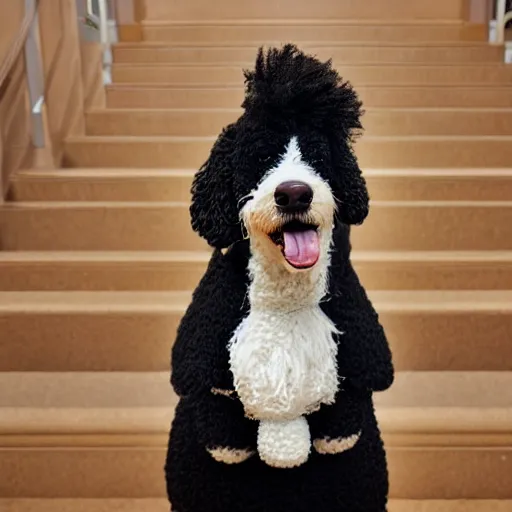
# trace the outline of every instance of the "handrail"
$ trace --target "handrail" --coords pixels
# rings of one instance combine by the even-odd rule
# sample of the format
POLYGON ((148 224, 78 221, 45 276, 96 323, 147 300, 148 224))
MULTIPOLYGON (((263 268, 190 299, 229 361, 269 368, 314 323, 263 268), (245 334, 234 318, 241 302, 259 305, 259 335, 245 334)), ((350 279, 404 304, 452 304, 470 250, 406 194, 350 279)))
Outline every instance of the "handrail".
POLYGON ((496 0, 496 37, 494 42, 501 45, 505 43, 505 28, 508 22, 512 21, 512 10, 507 12, 507 0, 496 0))
POLYGON ((44 80, 41 56, 39 51, 38 16, 39 0, 25 0, 25 14, 18 32, 8 52, 6 57, 0 67, 0 85, 2 85, 20 54, 23 47, 26 65, 26 73, 32 120, 32 141, 35 147, 42 148, 45 146, 45 135, 43 117, 44 93, 44 80))
POLYGON ((31 111, 32 119, 32 139, 33 143, 36 148, 41 148, 45 147, 45 134, 43 114, 44 96, 44 77, 43 66, 39 48, 38 0, 25 0, 26 9, 35 11, 33 21, 30 25, 25 44, 25 52, 26 70, 31 111))
POLYGON ((103 59, 102 61, 103 67, 104 83, 111 83, 111 69, 112 61, 111 46, 109 30, 109 22, 107 0, 98 0, 98 15, 95 14, 92 0, 87 0, 86 5, 86 9, 87 17, 92 20, 98 25, 100 34, 100 41, 102 48, 103 59))

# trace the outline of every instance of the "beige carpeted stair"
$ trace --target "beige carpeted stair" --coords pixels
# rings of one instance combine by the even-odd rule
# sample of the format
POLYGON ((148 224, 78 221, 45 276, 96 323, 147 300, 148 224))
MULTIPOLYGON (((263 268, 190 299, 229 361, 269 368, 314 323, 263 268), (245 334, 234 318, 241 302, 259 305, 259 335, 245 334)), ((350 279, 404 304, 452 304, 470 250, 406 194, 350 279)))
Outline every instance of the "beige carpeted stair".
MULTIPOLYGON (((142 512, 169 512, 168 503, 162 499, 76 499, 72 500, 66 499, 37 499, 33 500, 0 500, 0 512, 142 512)), ((437 500, 426 501, 404 500, 392 500, 389 507, 389 512, 508 512, 512 506, 512 502, 499 500, 447 500, 443 501, 437 500)))
MULTIPOLYGON (((4 476, 0 482, 0 494, 5 497, 118 498, 165 497, 165 488, 162 475, 169 426, 176 398, 168 386, 168 372, 18 372, 0 374, 0 473, 4 476)), ((510 475, 512 468, 510 424, 512 420, 512 372, 454 371, 403 371, 398 373, 393 390, 376 398, 377 413, 387 446, 391 481, 391 497, 397 499, 510 498, 510 475)), ((89 343, 91 353, 95 348, 92 334, 89 343)))
POLYGON ((86 134, 66 141, 63 169, 23 170, 14 177, 8 201, 0 211, 0 512, 163 512, 169 509, 164 493, 163 464, 169 426, 176 400, 169 385, 169 355, 177 325, 207 264, 210 249, 191 230, 188 216, 189 190, 194 171, 203 162, 220 128, 237 117, 243 93, 242 68, 250 66, 258 45, 293 41, 324 58, 332 57, 344 77, 353 81, 365 102, 367 134, 356 146, 372 196, 372 212, 366 223, 353 231, 353 260, 388 333, 398 374, 392 390, 375 398, 389 457, 391 477, 391 512, 510 512, 512 506, 512 69, 503 63, 503 48, 488 45, 485 26, 467 23, 466 0, 415 2, 404 0, 319 0, 312 2, 273 1, 143 0, 145 15, 140 27, 141 41, 125 40, 114 46, 113 83, 107 87, 107 107, 86 113, 86 134))

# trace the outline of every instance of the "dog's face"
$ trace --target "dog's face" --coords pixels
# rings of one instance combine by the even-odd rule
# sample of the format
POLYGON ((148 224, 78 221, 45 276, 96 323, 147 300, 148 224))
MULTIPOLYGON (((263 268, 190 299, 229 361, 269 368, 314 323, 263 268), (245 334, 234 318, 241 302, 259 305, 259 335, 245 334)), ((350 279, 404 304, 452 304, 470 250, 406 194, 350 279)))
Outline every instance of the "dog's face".
POLYGON ((279 49, 271 49, 266 53, 259 51, 254 71, 246 73, 246 96, 243 104, 244 114, 221 133, 212 150, 208 160, 193 180, 191 212, 193 228, 215 248, 227 248, 248 235, 268 257, 293 269, 305 270, 313 267, 328 249, 328 237, 334 223, 354 224, 361 223, 368 213, 368 192, 352 148, 353 139, 361 128, 361 103, 348 82, 344 82, 332 68, 330 62, 324 63, 304 54, 291 44, 279 49))
POLYGON ((254 249, 258 251, 271 263, 284 265, 291 271, 305 271, 314 267, 326 254, 329 249, 336 204, 330 185, 315 169, 304 160, 297 137, 292 137, 289 141, 284 153, 276 164, 266 172, 248 196, 247 201, 241 209, 240 216, 248 236, 252 239, 254 249))
POLYGON ((321 133, 312 132, 295 135, 290 131, 286 133, 247 128, 242 120, 227 128, 218 139, 206 164, 196 176, 193 184, 191 212, 193 228, 215 248, 226 248, 249 236, 272 262, 285 264, 289 270, 305 270, 313 267, 329 249, 331 230, 336 223, 353 224, 362 223, 368 212, 368 195, 365 183, 350 145, 343 137, 330 139, 321 133))

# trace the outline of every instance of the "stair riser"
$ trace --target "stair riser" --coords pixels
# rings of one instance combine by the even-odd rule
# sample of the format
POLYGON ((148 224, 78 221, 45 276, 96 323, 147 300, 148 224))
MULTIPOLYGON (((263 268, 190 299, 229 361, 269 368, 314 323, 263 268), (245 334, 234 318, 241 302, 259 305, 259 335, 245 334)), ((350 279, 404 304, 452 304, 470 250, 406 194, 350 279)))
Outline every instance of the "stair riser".
MULTIPOLYGON (((191 176, 167 177, 153 175, 149 172, 135 177, 122 173, 118 176, 96 176, 92 175, 76 178, 60 174, 58 178, 32 176, 14 180, 11 187, 11 198, 17 201, 130 201, 175 201, 186 202, 190 201, 191 176)), ((474 177, 468 176, 452 177, 404 176, 373 176, 366 172, 366 182, 373 200, 398 201, 458 201, 462 200, 481 201, 508 201, 512 196, 512 176, 486 176, 474 177)))
MULTIPOLYGON (((99 499, 62 499, 56 500, 43 498, 38 500, 22 499, 0 499, 0 509, 6 508, 6 512, 74 512, 78 511, 83 512, 139 512, 143 510, 147 512, 169 512, 169 504, 166 498, 126 499, 121 498, 99 499)), ((391 500, 388 505, 389 512, 439 512, 490 512, 509 512, 512 506, 512 500, 391 500)))
POLYGON ((427 3, 411 3, 404 0, 387 0, 385 4, 378 0, 368 0, 363 4, 353 0, 334 1, 330 0, 318 0, 313 4, 306 0, 286 0, 278 2, 271 0, 260 0, 257 4, 242 2, 235 0, 222 0, 221 4, 213 4, 207 0, 196 0, 192 3, 186 0, 176 0, 172 2, 165 0, 145 0, 145 15, 148 20, 217 20, 266 19, 270 20, 281 19, 325 19, 329 20, 335 18, 349 19, 394 20, 442 19, 461 20, 465 12, 464 0, 452 0, 448 2, 441 0, 432 0, 427 3))
MULTIPOLYGON (((357 87, 368 85, 426 85, 424 84, 440 85, 493 84, 512 84, 512 69, 505 66, 395 66, 390 65, 360 66, 351 66, 339 61, 334 61, 334 65, 338 72, 357 87)), ((158 66, 144 65, 114 64, 112 68, 112 80, 117 83, 146 84, 199 84, 207 86, 222 85, 228 85, 243 86, 243 75, 241 66, 182 66, 162 65, 158 66)))
MULTIPOLYGON (((165 448, 142 448, 128 449, 117 448, 93 449, 15 449, 1 452, 0 463, 1 474, 5 476, 0 483, 0 494, 4 497, 49 497, 100 498, 117 497, 132 498, 165 497, 165 483, 163 469, 165 458, 165 448)), ((392 498, 446 499, 461 498, 512 498, 509 478, 512 468, 512 458, 507 448, 489 449, 454 449, 388 448, 391 486, 390 493, 392 498)))
MULTIPOLYGON (((168 371, 170 351, 183 312, 169 308, 168 312, 150 311, 128 309, 124 312, 115 312, 87 310, 75 312, 0 312, 0 324, 2 335, 10 343, 0 345, 0 371, 168 371)), ((484 312, 474 310, 460 311, 414 311, 388 310, 377 302, 375 306, 385 329, 394 355, 396 370, 455 371, 509 371, 512 352, 509 334, 512 328, 512 318, 508 311, 493 310, 484 312)))
MULTIPOLYGON (((403 139, 373 138, 365 137, 357 143, 356 150, 361 168, 450 168, 508 167, 512 159, 512 139, 486 139, 482 138, 468 139, 403 139)), ((96 139, 69 141, 65 148, 64 167, 82 167, 175 168, 198 169, 208 158, 214 138, 178 140, 157 139, 153 140, 119 140, 105 138, 99 141, 96 139)))
MULTIPOLYGON (((367 63, 399 62, 403 64, 410 63, 449 63, 503 62, 503 48, 485 45, 470 47, 446 46, 361 46, 350 45, 344 46, 323 46, 301 45, 301 49, 315 55, 324 60, 332 58, 339 62, 360 64, 367 63)), ((258 45, 243 47, 176 47, 168 46, 154 47, 150 46, 146 47, 135 46, 117 46, 113 48, 114 61, 118 63, 137 63, 141 64, 160 63, 170 63, 174 64, 187 63, 207 64, 214 63, 227 63, 231 62, 250 67, 254 61, 258 45)))
MULTIPOLYGON (((96 177, 92 176, 81 178, 68 178, 62 176, 57 179, 50 178, 43 180, 37 177, 13 181, 11 192, 12 199, 16 201, 162 201, 171 201, 186 202, 190 201, 190 190, 193 178, 189 176, 164 178, 152 176, 146 178, 142 176, 132 178, 125 176, 96 177)), ((496 193, 502 190, 500 184, 496 184, 496 193)), ((512 191, 512 178, 510 187, 512 191)))
MULTIPOLYGON (((191 230, 188 207, 149 205, 140 207, 111 204, 107 207, 83 207, 6 209, 2 213, 1 226, 2 232, 2 246, 4 250, 196 250, 206 248, 206 243, 191 230)), ((414 206, 388 205, 384 204, 373 204, 371 214, 362 227, 355 228, 351 236, 355 250, 512 250, 512 239, 509 235, 509 227, 512 223, 512 207, 480 206, 476 203, 465 206, 414 206)))
MULTIPOLYGON (((400 108, 429 107, 433 108, 454 107, 472 107, 504 108, 512 107, 512 96, 508 87, 498 88, 490 86, 488 87, 358 87, 358 93, 366 107, 393 107, 400 108)), ((243 100, 243 88, 196 89, 156 88, 145 88, 134 86, 112 85, 106 88, 108 108, 236 108, 240 106, 243 100)))
MULTIPOLYGON (((193 261, 129 262, 97 262, 82 261, 76 262, 60 261, 58 262, 10 263, 0 263, 0 289, 4 291, 146 291, 189 290, 195 288, 206 269, 206 262, 193 261)), ((377 262, 360 261, 356 255, 353 259, 357 271, 366 288, 376 290, 501 290, 512 289, 512 263, 491 261, 470 263, 462 262, 427 262, 423 261, 411 262, 396 261, 392 262, 377 262)))
MULTIPOLYGON (((441 111, 437 110, 421 111, 368 110, 362 118, 366 134, 374 136, 443 135, 512 135, 512 111, 441 111)), ((166 136, 215 136, 228 124, 235 121, 240 115, 241 111, 204 111, 198 110, 184 111, 124 111, 111 110, 91 113, 86 116, 86 132, 91 135, 166 136)))
POLYGON ((344 25, 290 25, 261 24, 245 25, 170 25, 169 24, 143 24, 143 39, 149 41, 167 41, 175 43, 233 43, 265 45, 269 42, 285 43, 293 40, 297 44, 304 42, 320 42, 365 41, 386 42, 403 42, 410 41, 414 43, 430 41, 444 42, 449 41, 479 41, 484 42, 487 38, 487 28, 483 25, 389 25, 368 24, 344 25))

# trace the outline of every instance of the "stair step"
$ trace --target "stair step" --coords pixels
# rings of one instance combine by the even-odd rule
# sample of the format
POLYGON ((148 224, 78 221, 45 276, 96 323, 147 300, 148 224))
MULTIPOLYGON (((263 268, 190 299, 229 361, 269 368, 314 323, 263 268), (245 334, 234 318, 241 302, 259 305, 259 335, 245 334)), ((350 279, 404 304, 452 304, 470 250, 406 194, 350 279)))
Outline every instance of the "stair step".
MULTIPOLYGON (((512 135, 512 109, 471 109, 384 109, 370 109, 366 111, 362 121, 368 136, 391 136, 424 135, 428 136, 453 135, 471 135, 491 136, 512 135)), ((89 112, 86 116, 86 130, 89 135, 154 136, 216 136, 227 125, 237 120, 243 111, 236 109, 143 109, 102 109, 89 112)))
MULTIPOLYGON (((186 202, 190 200, 190 191, 194 170, 108 168, 38 170, 20 170, 12 179, 10 197, 12 201, 84 201, 131 201, 160 202, 173 201, 186 202)), ((364 173, 372 200, 404 201, 506 201, 512 197, 512 169, 495 169, 491 168, 469 169, 365 169, 364 173)))
MULTIPOLYGON (((169 503, 165 498, 115 499, 54 499, 48 498, 46 499, 0 499, 0 512, 142 512, 169 512, 169 503)), ((389 512, 509 512, 512 507, 512 501, 506 500, 390 500, 388 507, 389 512)))
POLYGON ((372 20, 350 20, 344 16, 342 20, 327 20, 317 21, 312 19, 302 22, 279 20, 269 20, 248 22, 247 20, 228 22, 174 22, 155 20, 142 22, 143 39, 147 41, 171 41, 175 43, 207 43, 266 44, 270 41, 285 43, 293 40, 297 45, 306 42, 358 41, 391 42, 412 42, 435 41, 439 42, 454 41, 486 41, 488 28, 481 24, 470 24, 454 22, 411 20, 400 22, 372 20))
MULTIPOLYGON (((94 373, 48 373, 44 374, 6 373, 0 375, 0 470, 5 477, 0 482, 0 494, 5 498, 23 497, 46 498, 154 498, 166 496, 162 468, 175 399, 168 383, 168 373, 94 373)), ((510 431, 512 427, 512 372, 415 372, 398 374, 394 385, 389 392, 376 396, 376 406, 388 453, 392 498, 413 499, 512 498, 509 476, 512 468, 510 431)))
MULTIPOLYGON (((0 499, 0 512, 142 512, 169 512, 169 502, 164 498, 141 498, 137 499, 121 498, 100 499, 86 498, 81 499, 75 498, 64 499, 44 498, 36 499, 24 498, 0 499)), ((432 512, 451 512, 451 509, 439 509, 433 508, 432 512)), ((484 512, 484 509, 475 508, 474 510, 470 508, 468 512, 484 512)), ((489 509, 492 512, 502 512, 501 508, 489 509)), ((503 502, 497 501, 497 505, 491 505, 496 507, 500 507, 503 502)), ((431 512, 430 510, 425 510, 422 509, 418 512, 431 512)), ((402 512, 400 507, 397 512, 402 512)), ((482 503, 477 501, 471 503, 482 503)), ((465 512, 467 510, 461 510, 460 512, 465 512)), ((394 512, 393 508, 389 512, 394 512)), ((457 508, 454 512, 459 512, 457 508)))
MULTIPOLYGON (((484 86, 465 85, 439 86, 374 86, 358 87, 357 91, 366 107, 387 107, 404 108, 415 107, 446 108, 467 107, 508 108, 512 107, 512 97, 509 87, 501 87, 491 84, 484 86)), ((243 100, 244 92, 242 87, 196 88, 186 88, 168 87, 162 84, 154 84, 144 87, 133 84, 112 84, 106 87, 107 103, 110 108, 234 108, 240 107, 243 100)))
MULTIPOLYGON (((190 300, 191 291, 64 292, 0 292, 0 331, 6 343, 0 343, 0 371, 142 371, 167 370, 170 351, 178 324, 190 300)), ((512 290, 474 291, 469 290, 453 291, 444 290, 428 291, 380 291, 370 290, 369 294, 385 328, 393 350, 396 368, 400 370, 511 370, 512 348, 509 337, 512 330, 512 290)))
MULTIPOLYGON (((483 85, 487 84, 498 85, 512 84, 512 68, 502 63, 498 64, 434 65, 402 65, 398 63, 393 64, 353 65, 334 62, 335 67, 339 73, 356 87, 372 85, 388 86, 393 85, 464 85, 468 83, 475 85, 483 85)), ((219 85, 229 85, 242 86, 244 78, 241 66, 196 65, 144 64, 118 64, 114 63, 112 67, 112 78, 115 83, 150 84, 154 83, 210 86, 219 85)))
MULTIPOLYGON (((421 168, 430 167, 434 168, 501 167, 509 166, 512 159, 512 136, 428 136, 376 137, 366 136, 356 143, 355 149, 362 168, 421 168)), ((87 136, 68 139, 65 148, 64 167, 84 167, 199 168, 208 157, 216 137, 171 137, 87 136)))
MULTIPOLYGON (((205 271, 210 255, 210 251, 136 252, 60 252, 50 251, 44 252, 2 251, 0 255, 0 291, 162 291, 187 290, 195 288, 205 271)), ((352 253, 352 261, 365 287, 374 290, 503 290, 512 289, 512 252, 487 251, 453 252, 449 251, 429 252, 401 252, 357 251, 352 253)))
MULTIPOLYGON (((207 244, 191 230, 188 203, 135 202, 131 203, 109 202, 67 202, 28 202, 24 203, 7 203, 1 209, 0 226, 3 250, 33 250, 37 251, 54 250, 124 250, 131 251, 204 250, 207 244)), ((370 216, 363 225, 354 229, 352 236, 353 245, 356 250, 411 250, 420 251, 443 250, 512 250, 512 239, 509 235, 509 227, 512 223, 512 202, 439 201, 435 202, 418 201, 376 201, 372 203, 370 216)))
POLYGON ((215 20, 238 20, 242 19, 263 21, 281 19, 288 20, 291 13, 296 20, 326 19, 339 18, 370 20, 374 19, 391 21, 398 20, 461 20, 465 12, 464 0, 452 0, 448 2, 441 0, 433 0, 425 4, 408 3, 401 0, 388 0, 384 6, 380 0, 366 0, 364 6, 358 2, 350 0, 337 1, 327 0, 318 0, 313 4, 307 1, 285 0, 276 3, 271 0, 260 0, 257 5, 233 0, 223 0, 213 6, 208 0, 196 0, 192 4, 184 0, 178 0, 171 3, 167 0, 151 0, 145 4, 145 17, 150 20, 205 20, 209 22, 215 20))
MULTIPOLYGON (((388 62, 413 63, 452 63, 503 62, 503 48, 485 43, 439 43, 408 45, 402 44, 366 44, 359 42, 348 42, 344 44, 335 43, 309 44, 300 44, 302 50, 315 55, 324 60, 332 58, 335 62, 347 64, 353 63, 362 64, 370 64, 388 62)), ((178 64, 183 63, 206 64, 216 63, 221 64, 234 63, 248 67, 252 65, 255 58, 258 45, 234 46, 225 46, 177 45, 173 43, 159 43, 143 42, 141 43, 119 43, 113 46, 113 55, 115 63, 159 63, 178 64)))

